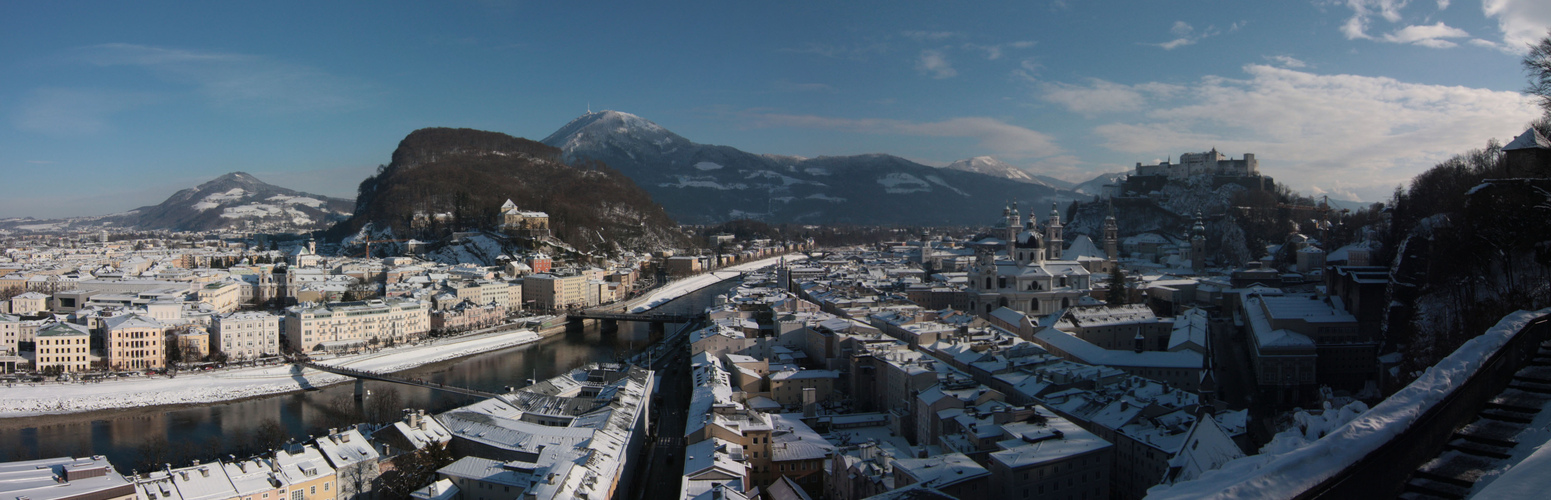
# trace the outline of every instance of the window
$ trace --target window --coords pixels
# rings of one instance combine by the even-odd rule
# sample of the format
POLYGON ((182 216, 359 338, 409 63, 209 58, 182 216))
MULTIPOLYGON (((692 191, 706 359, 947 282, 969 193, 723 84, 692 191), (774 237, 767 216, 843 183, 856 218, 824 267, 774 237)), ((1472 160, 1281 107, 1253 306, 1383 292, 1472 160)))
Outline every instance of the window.
POLYGON ((292 500, 304 500, 303 496, 304 492, 301 490, 292 490, 292 500))

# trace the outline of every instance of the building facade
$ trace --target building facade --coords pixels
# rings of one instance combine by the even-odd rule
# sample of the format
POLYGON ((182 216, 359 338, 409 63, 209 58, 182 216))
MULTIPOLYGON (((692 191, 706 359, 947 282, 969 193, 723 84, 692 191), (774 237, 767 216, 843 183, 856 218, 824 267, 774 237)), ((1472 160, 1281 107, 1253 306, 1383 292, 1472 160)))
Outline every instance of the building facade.
POLYGON ((68 323, 58 322, 40 329, 36 335, 36 358, 35 369, 44 370, 57 366, 64 373, 84 372, 90 368, 90 332, 86 327, 68 323))
POLYGON ((288 346, 299 352, 336 351, 358 349, 371 343, 404 342, 421 337, 430 330, 430 304, 415 299, 385 299, 360 302, 344 302, 295 306, 287 310, 284 324, 288 346))
POLYGON ((1049 235, 1042 235, 1034 223, 1032 212, 1027 227, 1020 223, 1020 216, 1014 207, 1004 210, 1006 229, 1005 259, 1001 257, 994 249, 986 246, 978 247, 976 261, 969 271, 969 297, 971 312, 984 316, 1000 307, 1007 307, 1030 316, 1043 316, 1075 305, 1091 291, 1090 272, 1078 261, 1050 260, 1051 250, 1044 240, 1049 236, 1057 236, 1060 231, 1058 219, 1053 216, 1049 235))
POLYGON ((264 312, 238 312, 219 317, 214 321, 212 329, 213 338, 212 345, 231 359, 252 359, 279 354, 280 316, 264 312))
POLYGON ((164 339, 167 328, 161 323, 152 318, 133 314, 105 319, 103 327, 105 334, 107 361, 110 368, 114 370, 127 370, 160 369, 165 367, 165 352, 164 339))

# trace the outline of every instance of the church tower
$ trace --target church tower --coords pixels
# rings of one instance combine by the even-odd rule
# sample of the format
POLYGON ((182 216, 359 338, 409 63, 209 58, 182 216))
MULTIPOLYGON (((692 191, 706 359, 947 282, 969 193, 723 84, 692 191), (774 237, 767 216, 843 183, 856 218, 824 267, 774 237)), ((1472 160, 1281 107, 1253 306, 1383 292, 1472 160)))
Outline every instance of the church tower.
POLYGON ((1014 202, 1010 208, 1004 206, 1004 214, 1006 227, 1005 240, 1008 257, 1011 258, 1014 254, 1017 236, 1021 226, 1021 221, 1016 202, 1014 202))
POLYGON ((1110 212, 1104 221, 1103 234, 1106 257, 1109 261, 1114 262, 1118 260, 1118 227, 1112 204, 1110 206, 1110 212))
POLYGON ((1205 271, 1205 230, 1203 220, 1199 210, 1196 215, 1190 238, 1192 267, 1195 272, 1199 274, 1205 271))
POLYGON ((1056 202, 1052 202, 1052 208, 1046 230, 1047 234, 1046 241, 1048 258, 1051 260, 1061 260, 1064 244, 1063 242, 1062 227, 1060 220, 1061 217, 1056 202))

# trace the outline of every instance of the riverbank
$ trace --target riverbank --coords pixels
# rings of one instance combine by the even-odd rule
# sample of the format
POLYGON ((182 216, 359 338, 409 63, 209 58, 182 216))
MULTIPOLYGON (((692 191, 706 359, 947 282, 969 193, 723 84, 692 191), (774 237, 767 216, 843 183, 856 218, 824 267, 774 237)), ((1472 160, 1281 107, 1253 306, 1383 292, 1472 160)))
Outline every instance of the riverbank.
MULTIPOLYGON (((327 386, 350 381, 347 377, 282 364, 270 366, 203 372, 184 372, 171 377, 112 379, 94 383, 63 383, 17 384, 0 388, 0 425, 0 429, 16 421, 29 421, 33 417, 91 414, 182 407, 231 402, 327 386)), ((534 342, 544 337, 564 332, 567 326, 563 323, 537 332, 526 330, 479 333, 384 349, 372 353, 316 359, 319 363, 385 373, 390 373, 534 342)), ((643 312, 743 273, 778 264, 783 257, 773 257, 728 267, 708 273, 674 281, 619 306, 632 312, 643 312)), ((806 260, 805 256, 798 254, 784 256, 788 263, 806 260)))
MULTIPOLYGON (((226 402, 321 387, 351 381, 348 377, 283 364, 278 365, 209 372, 185 372, 175 376, 110 380, 97 383, 37 384, 19 384, 0 388, 0 419, 106 411, 128 408, 195 405, 226 402)), ((541 337, 530 329, 484 333, 395 347, 358 355, 319 359, 319 363, 378 372, 394 372, 477 354, 537 342, 541 337)))
POLYGON ((806 254, 789 254, 781 256, 773 257, 727 267, 704 274, 673 281, 639 298, 631 305, 625 305, 631 313, 641 313, 693 292, 734 277, 744 272, 754 271, 779 264, 784 258, 787 263, 806 261, 806 254))

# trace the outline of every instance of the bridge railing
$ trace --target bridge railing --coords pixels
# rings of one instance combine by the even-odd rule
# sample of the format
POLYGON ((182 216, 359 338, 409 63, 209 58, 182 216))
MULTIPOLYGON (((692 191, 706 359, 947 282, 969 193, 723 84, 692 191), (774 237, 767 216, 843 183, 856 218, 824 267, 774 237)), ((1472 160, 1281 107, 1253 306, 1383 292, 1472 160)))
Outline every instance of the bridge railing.
POLYGON ((1551 308, 1535 311, 1520 311, 1503 318, 1496 326, 1465 344, 1422 374, 1418 379, 1363 414, 1311 444, 1273 457, 1253 456, 1239 459, 1190 481, 1149 490, 1148 499, 1221 498, 1392 498, 1400 494, 1407 476, 1424 462, 1434 457, 1456 429, 1507 386, 1515 372, 1528 364, 1541 343, 1551 338, 1551 308))

